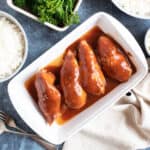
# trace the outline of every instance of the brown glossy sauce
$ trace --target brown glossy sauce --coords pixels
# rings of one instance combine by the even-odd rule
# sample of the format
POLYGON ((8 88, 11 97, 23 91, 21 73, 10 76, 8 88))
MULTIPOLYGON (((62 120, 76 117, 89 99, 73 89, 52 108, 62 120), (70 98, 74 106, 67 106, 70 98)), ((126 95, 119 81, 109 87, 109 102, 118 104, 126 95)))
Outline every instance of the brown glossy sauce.
MULTIPOLYGON (((102 97, 108 93, 113 89, 120 84, 120 83, 105 76, 107 82, 106 87, 106 91, 104 95, 102 96, 96 96, 90 95, 88 94, 87 98, 87 102, 85 106, 82 108, 77 110, 68 108, 65 104, 64 98, 63 97, 62 100, 61 105, 61 109, 59 117, 56 120, 57 123, 61 125, 62 124, 63 124, 72 118, 85 109, 93 104, 97 101, 102 97)), ((95 27, 93 28, 79 39, 67 48, 67 50, 72 50, 76 54, 77 52, 79 41, 82 39, 86 40, 91 46, 95 52, 96 54, 96 47, 99 36, 105 34, 97 27, 95 27)), ((60 84, 60 72, 61 66, 63 62, 63 56, 65 55, 62 55, 54 61, 47 65, 45 68, 48 71, 50 71, 54 73, 56 77, 56 81, 55 84, 57 88, 58 88, 62 95, 62 97, 64 96, 63 95, 60 84)), ((32 76, 32 77, 25 82, 25 86, 28 91, 32 97, 35 101, 36 102, 38 102, 37 94, 35 88, 34 83, 35 79, 35 75, 32 76)), ((120 47, 117 43, 116 44, 120 47)), ((134 66, 133 68, 135 68, 134 66)), ((122 51, 122 48, 121 49, 122 51)))
POLYGON ((100 98, 107 94, 109 92, 116 87, 119 83, 115 81, 108 78, 106 78, 107 84, 106 89, 106 93, 102 96, 95 96, 88 94, 87 97, 87 101, 86 105, 82 108, 80 109, 76 109, 78 110, 68 108, 65 104, 62 104, 61 108, 61 112, 59 117, 58 117, 56 121, 57 121, 58 124, 63 124, 67 121, 74 117, 74 116, 78 114, 93 104, 99 100, 100 100, 100 98))

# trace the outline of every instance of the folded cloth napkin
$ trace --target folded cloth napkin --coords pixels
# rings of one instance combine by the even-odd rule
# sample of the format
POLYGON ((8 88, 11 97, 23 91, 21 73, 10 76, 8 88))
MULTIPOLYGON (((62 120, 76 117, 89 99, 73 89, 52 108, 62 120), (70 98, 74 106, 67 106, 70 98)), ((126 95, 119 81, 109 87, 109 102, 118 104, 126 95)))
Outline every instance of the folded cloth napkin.
POLYGON ((75 135, 64 144, 63 150, 128 150, 143 149, 146 147, 150 146, 150 74, 148 74, 144 80, 133 90, 125 96, 116 104, 113 107, 106 111, 104 113, 94 120, 87 124, 85 128, 75 135))

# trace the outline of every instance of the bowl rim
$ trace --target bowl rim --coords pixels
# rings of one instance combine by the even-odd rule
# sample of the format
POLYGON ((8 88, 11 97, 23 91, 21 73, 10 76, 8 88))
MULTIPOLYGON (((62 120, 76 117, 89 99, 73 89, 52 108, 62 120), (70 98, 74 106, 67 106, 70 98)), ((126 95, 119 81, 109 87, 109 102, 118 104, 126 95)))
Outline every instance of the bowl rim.
MULTIPOLYGON (((15 10, 16 11, 34 20, 38 22, 39 22, 39 20, 37 16, 19 7, 13 4, 13 0, 7 0, 7 2, 8 6, 15 10)), ((48 27, 54 30, 61 32, 66 31, 70 26, 70 25, 62 27, 60 27, 56 25, 46 22, 43 23, 43 24, 48 27)), ((77 0, 77 2, 74 9, 74 12, 78 11, 79 8, 82 2, 82 0, 77 0)))
POLYGON ((127 15, 135 18, 138 19, 150 20, 150 15, 149 17, 147 16, 144 17, 144 16, 137 15, 129 12, 122 8, 115 0, 111 0, 111 1, 119 10, 123 12, 127 15))
POLYGON ((144 43, 145 49, 148 55, 150 56, 150 50, 148 49, 147 42, 148 35, 150 35, 150 27, 146 32, 144 40, 144 43))
POLYGON ((23 58, 18 68, 10 75, 4 78, 0 79, 0 83, 4 82, 10 79, 18 73, 21 69, 25 63, 27 58, 28 52, 28 42, 26 34, 22 26, 17 20, 18 19, 16 19, 11 15, 10 14, 3 11, 0 11, 0 16, 4 16, 5 17, 16 25, 20 30, 22 34, 25 44, 23 45, 25 45, 24 49, 24 53, 23 58))

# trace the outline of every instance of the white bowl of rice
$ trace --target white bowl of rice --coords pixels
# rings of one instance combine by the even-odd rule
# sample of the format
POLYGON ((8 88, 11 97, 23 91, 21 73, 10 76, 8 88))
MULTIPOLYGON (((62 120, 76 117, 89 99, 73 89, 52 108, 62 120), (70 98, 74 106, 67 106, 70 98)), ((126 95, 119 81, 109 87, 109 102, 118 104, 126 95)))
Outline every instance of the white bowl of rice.
POLYGON ((150 19, 150 0, 112 0, 112 1, 117 8, 118 8, 125 13, 133 17, 135 17, 141 19, 150 19))
POLYGON ((10 79, 11 78, 21 69, 24 64, 27 57, 28 49, 28 44, 26 35, 24 30, 18 21, 13 17, 7 13, 0 11, 0 82, 3 82, 10 79))

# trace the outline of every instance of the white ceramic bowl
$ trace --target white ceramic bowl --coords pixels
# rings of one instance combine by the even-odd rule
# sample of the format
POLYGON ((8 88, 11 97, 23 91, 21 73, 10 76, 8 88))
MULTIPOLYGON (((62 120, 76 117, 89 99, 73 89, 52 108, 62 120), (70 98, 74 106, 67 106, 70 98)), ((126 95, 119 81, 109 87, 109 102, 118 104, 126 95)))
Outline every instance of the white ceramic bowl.
MULTIPOLYGON (((13 0, 7 0, 7 4, 13 9, 16 11, 17 11, 25 15, 34 20, 39 21, 38 17, 27 11, 14 5, 13 2, 13 0)), ((44 25, 48 26, 48 27, 57 31, 61 31, 60 32, 67 30, 69 27, 70 26, 60 27, 47 22, 45 22, 44 25)), ((79 8, 82 2, 82 0, 77 0, 76 6, 75 7, 74 12, 78 11, 79 8)))
POLYGON ((18 113, 27 124, 39 135, 48 141, 54 144, 60 144, 69 138, 78 131, 82 129, 85 124, 96 117, 107 109, 120 99, 127 92, 138 84, 144 77, 147 74, 148 68, 144 55, 140 47, 130 32, 118 21, 114 18, 108 14, 101 12, 95 14, 73 31, 51 48, 37 59, 25 69, 10 82, 8 86, 8 92, 12 103, 18 113), (26 89, 24 85, 25 81, 31 77, 39 68, 44 66, 48 64, 60 56, 64 53, 67 47, 75 41, 92 28, 95 26, 98 26, 103 31, 117 41, 127 52, 131 54, 129 57, 134 64, 137 70, 127 82, 123 83, 118 86, 105 96, 88 108, 61 126, 54 122, 50 127, 45 121, 45 120, 39 111, 38 112, 37 106, 26 89))
POLYGON ((5 17, 17 26, 20 30, 22 34, 25 44, 24 50, 24 54, 23 59, 20 65, 12 74, 5 78, 1 79, 0 78, 0 83, 8 80, 14 76, 16 74, 17 74, 24 64, 26 60, 28 52, 28 43, 26 34, 22 26, 21 25, 14 17, 7 13, 2 11, 0 11, 0 16, 5 17))
POLYGON ((140 19, 144 19, 149 20, 150 18, 150 16, 144 16, 138 15, 131 13, 119 5, 116 1, 117 0, 111 0, 114 5, 120 10, 126 14, 133 17, 140 19))
POLYGON ((150 56, 150 28, 149 28, 146 33, 144 41, 145 49, 148 55, 150 56))

